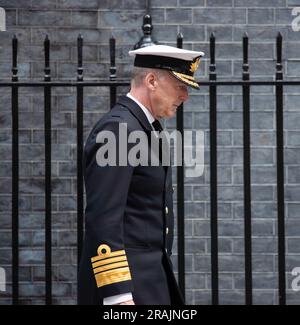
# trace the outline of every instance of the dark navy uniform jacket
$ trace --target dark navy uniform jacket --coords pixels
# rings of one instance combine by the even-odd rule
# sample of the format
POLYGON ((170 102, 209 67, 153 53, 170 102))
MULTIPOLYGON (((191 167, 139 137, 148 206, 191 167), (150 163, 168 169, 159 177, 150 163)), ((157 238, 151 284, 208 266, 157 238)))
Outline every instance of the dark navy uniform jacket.
POLYGON ((120 123, 127 123, 128 132, 140 130, 144 132, 148 137, 153 130, 146 116, 142 110, 133 100, 125 96, 120 98, 116 105, 96 123, 87 140, 84 155, 84 165, 86 193, 85 228, 85 241, 79 271, 79 304, 102 304, 103 298, 128 292, 132 292, 135 304, 149 305, 154 304, 179 304, 183 303, 173 272, 170 257, 172 250, 174 222, 172 192, 171 167, 157 166, 109 166, 100 167, 97 163, 97 152, 103 144, 96 142, 98 133, 105 130, 113 132, 117 138, 117 151, 119 148, 118 133, 120 123))

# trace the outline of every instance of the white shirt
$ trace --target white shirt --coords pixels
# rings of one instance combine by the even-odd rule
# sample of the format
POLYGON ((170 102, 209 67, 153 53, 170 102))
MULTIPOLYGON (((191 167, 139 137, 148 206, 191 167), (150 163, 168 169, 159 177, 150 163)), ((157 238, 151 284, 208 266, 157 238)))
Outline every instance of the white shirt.
MULTIPOLYGON (((133 300, 132 293, 128 292, 130 293, 125 293, 108 297, 105 297, 103 300, 103 305, 113 305, 130 300, 133 300)), ((155 120, 154 118, 148 109, 135 98, 129 93, 126 96, 128 97, 138 104, 138 105, 142 110, 145 114, 151 126, 152 126, 152 124, 155 120)))

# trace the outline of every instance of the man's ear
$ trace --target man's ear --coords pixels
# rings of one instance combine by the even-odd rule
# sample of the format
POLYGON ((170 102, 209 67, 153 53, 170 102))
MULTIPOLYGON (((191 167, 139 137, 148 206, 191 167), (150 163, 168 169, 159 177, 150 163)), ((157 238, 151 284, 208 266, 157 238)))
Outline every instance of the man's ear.
POLYGON ((145 78, 145 81, 148 88, 153 91, 154 90, 156 89, 157 84, 156 77, 154 73, 151 72, 147 74, 145 78))

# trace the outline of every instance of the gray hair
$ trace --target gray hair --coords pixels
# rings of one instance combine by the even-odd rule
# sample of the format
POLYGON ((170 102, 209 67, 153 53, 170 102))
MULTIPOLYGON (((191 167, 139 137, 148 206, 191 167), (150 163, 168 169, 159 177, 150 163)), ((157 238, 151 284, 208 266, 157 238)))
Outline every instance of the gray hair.
POLYGON ((164 76, 165 71, 161 69, 148 68, 138 67, 134 67, 132 73, 131 81, 131 85, 135 87, 139 87, 141 86, 144 79, 148 73, 154 73, 160 78, 164 76))

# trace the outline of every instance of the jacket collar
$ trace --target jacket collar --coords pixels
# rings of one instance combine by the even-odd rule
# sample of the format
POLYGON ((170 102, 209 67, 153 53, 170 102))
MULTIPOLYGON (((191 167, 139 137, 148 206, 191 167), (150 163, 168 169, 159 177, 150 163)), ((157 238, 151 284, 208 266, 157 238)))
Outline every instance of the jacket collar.
POLYGON ((145 129, 149 131, 153 131, 153 129, 147 118, 147 117, 143 111, 135 101, 126 96, 122 96, 118 99, 118 103, 125 107, 135 116, 145 129))

